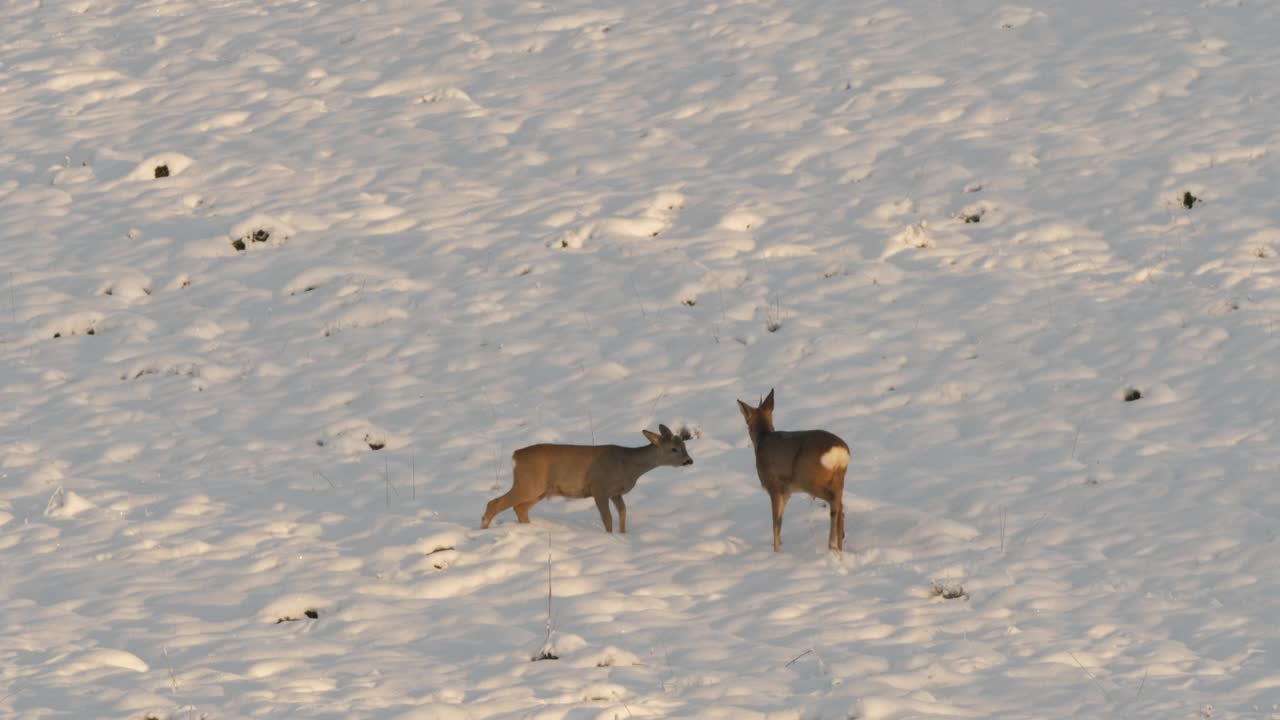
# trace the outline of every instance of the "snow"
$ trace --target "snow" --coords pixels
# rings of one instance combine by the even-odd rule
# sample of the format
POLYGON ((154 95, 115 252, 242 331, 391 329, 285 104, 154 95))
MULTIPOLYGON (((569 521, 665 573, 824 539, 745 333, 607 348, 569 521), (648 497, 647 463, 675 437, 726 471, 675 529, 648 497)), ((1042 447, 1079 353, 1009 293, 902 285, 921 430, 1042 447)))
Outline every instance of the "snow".
POLYGON ((1280 212, 1276 161, 1280 5, 1238 1, 706 2, 368 0, 361 3, 17 0, 0 7, 0 718, 797 718, 1280 718, 1280 508, 1275 409, 1280 403, 1280 212), (511 451, 538 442, 639 444, 660 423, 691 430, 692 467, 654 470, 628 495, 628 535, 605 535, 590 500, 539 503, 526 527, 506 515, 480 531, 484 503, 509 488, 511 451), (779 430, 825 428, 849 442, 846 552, 825 550, 826 508, 803 497, 789 506, 779 555, 736 398, 755 398, 776 387, 779 430))

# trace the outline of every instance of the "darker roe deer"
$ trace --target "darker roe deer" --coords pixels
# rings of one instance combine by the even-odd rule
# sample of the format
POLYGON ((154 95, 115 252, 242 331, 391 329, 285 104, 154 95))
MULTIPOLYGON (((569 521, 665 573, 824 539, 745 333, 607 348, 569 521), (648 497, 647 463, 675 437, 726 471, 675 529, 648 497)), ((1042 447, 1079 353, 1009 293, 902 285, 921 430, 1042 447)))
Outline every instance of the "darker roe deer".
POLYGON ((675 435, 664 425, 659 425, 660 434, 642 430, 650 445, 635 448, 612 445, 593 446, 550 444, 538 444, 516 450, 512 455, 513 483, 511 490, 487 504, 481 527, 488 528, 495 516, 509 508, 513 508, 520 523, 529 523, 529 509, 545 497, 594 498, 606 531, 612 534, 613 524, 608 504, 611 499, 618 508, 620 533, 626 533, 626 507, 622 496, 633 489, 640 476, 657 467, 690 465, 694 463, 687 452, 683 437, 675 435))
POLYGON ((773 523, 773 542, 775 553, 781 550, 780 534, 783 514, 789 495, 796 489, 829 503, 830 512, 829 549, 842 551, 844 532, 843 490, 845 475, 849 460, 849 448, 841 438, 825 430, 775 431, 773 423, 774 393, 773 388, 757 408, 738 400, 739 407, 746 421, 755 455, 758 478, 771 499, 773 523))

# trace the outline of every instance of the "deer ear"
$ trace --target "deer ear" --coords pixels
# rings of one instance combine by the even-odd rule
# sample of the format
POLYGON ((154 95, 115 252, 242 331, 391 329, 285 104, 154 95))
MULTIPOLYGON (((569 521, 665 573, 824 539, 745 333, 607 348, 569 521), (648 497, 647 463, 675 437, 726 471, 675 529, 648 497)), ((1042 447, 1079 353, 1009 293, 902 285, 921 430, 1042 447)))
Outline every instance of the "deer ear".
POLYGON ((656 446, 661 444, 662 437, 661 436, 646 429, 641 431, 644 435, 652 444, 656 446))
POLYGON ((774 404, 774 391, 772 387, 769 393, 761 404, 760 409, 770 412, 773 410, 774 404))
POLYGON ((659 424, 659 431, 661 435, 664 439, 669 439, 673 437, 671 430, 663 424, 659 424))
POLYGON ((750 419, 753 408, 742 401, 737 399, 737 403, 741 413, 746 419, 750 419))

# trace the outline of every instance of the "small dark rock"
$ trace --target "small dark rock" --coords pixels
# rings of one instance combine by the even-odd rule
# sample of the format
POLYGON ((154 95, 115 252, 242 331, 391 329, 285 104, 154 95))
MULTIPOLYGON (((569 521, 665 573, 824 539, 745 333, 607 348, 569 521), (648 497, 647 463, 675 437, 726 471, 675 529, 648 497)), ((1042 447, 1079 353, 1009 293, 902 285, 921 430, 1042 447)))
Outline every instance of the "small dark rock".
MULTIPOLYGON (((286 615, 277 619, 276 624, 280 624, 286 622, 295 622, 300 620, 303 618, 286 615)), ((314 619, 318 619, 318 611, 311 609, 306 609, 303 614, 306 618, 314 619)))
POLYGON ((259 229, 252 234, 252 240, 255 242, 266 242, 270 238, 270 234, 267 230, 259 229))
POLYGON ((1190 191, 1186 191, 1182 197, 1181 201, 1185 209, 1191 209, 1200 199, 1192 194, 1190 191))
POLYGON ((245 250, 246 246, 243 240, 238 238, 232 241, 233 248, 238 251, 242 252, 245 250))
POLYGON ((158 179, 165 178, 170 176, 170 171, 167 164, 162 164, 155 167, 154 172, 154 177, 158 179))
POLYGON ((1125 402, 1132 402, 1141 398, 1142 396, 1141 392, 1135 388, 1130 388, 1126 390, 1123 398, 1125 402))

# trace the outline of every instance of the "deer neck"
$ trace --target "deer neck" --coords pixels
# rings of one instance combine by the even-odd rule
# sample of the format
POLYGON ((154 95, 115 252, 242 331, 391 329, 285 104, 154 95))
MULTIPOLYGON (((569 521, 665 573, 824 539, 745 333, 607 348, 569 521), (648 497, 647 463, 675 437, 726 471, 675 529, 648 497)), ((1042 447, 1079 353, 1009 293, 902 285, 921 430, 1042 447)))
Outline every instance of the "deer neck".
POLYGON ((760 439, 764 436, 774 432, 771 422, 757 421, 749 424, 749 435, 753 448, 758 448, 760 439))
POLYGON ((624 448, 625 452, 622 455, 624 463, 635 470, 637 476, 657 467, 660 459, 660 449, 650 444, 645 446, 624 448))

